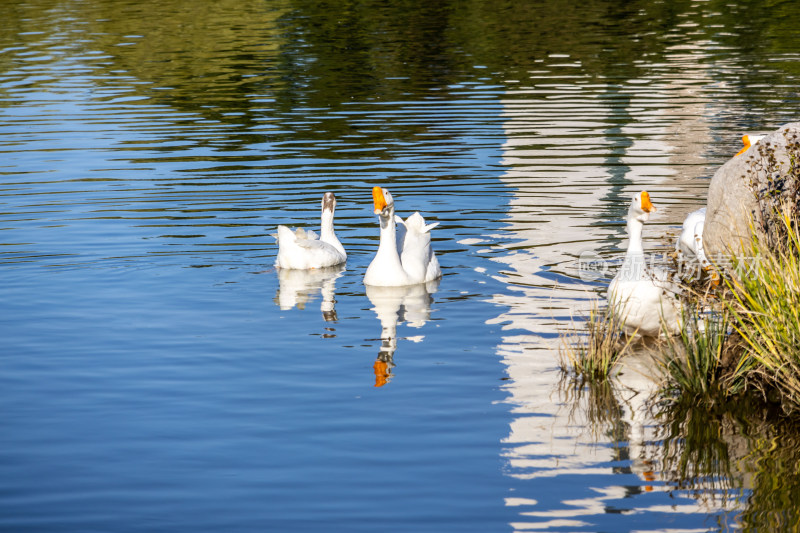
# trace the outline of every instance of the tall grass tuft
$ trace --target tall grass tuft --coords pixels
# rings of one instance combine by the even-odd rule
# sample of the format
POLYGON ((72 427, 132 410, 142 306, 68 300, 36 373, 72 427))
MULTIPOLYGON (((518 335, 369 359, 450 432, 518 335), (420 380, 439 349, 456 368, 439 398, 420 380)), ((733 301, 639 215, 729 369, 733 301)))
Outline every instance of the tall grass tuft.
POLYGON ((616 363, 628 349, 633 338, 626 335, 623 331, 621 319, 617 318, 608 306, 599 307, 595 301, 585 324, 585 332, 581 333, 574 328, 569 335, 562 335, 562 346, 560 352, 560 365, 563 372, 574 376, 585 382, 591 382, 608 379, 616 363))
POLYGON ((751 257, 737 261, 734 274, 727 282, 733 296, 728 305, 736 331, 740 334, 750 355, 755 362, 752 372, 760 386, 767 392, 773 390, 777 392, 784 410, 800 412, 800 237, 797 220, 785 208, 778 217, 786 236, 778 242, 754 238, 751 247, 751 257))
POLYGON ((686 300, 683 309, 680 335, 666 337, 666 352, 663 367, 668 379, 662 393, 666 396, 691 401, 711 402, 739 392, 743 389, 745 368, 741 361, 735 361, 733 366, 725 348, 731 321, 729 312, 703 311, 686 300))

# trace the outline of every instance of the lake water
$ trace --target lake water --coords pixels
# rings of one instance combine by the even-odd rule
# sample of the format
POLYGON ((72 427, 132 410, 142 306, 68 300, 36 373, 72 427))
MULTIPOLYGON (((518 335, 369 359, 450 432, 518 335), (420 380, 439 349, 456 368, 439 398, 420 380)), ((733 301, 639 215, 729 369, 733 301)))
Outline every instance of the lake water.
POLYGON ((735 461, 754 450, 733 424, 699 418, 702 427, 719 428, 707 469, 690 476, 670 463, 670 441, 692 450, 686 436, 672 440, 645 408, 651 368, 625 370, 612 411, 599 414, 591 392, 560 387, 558 336, 600 296, 623 252, 628 198, 646 188, 659 210, 645 229, 646 247, 664 251, 685 214, 703 204, 710 175, 739 148, 742 132, 771 130, 796 119, 800 110, 800 6, 790 3, 693 1, 375 2, 106 0, 98 2, 21 1, 0 3, 0 339, 0 530, 9 532, 430 531, 701 531, 769 524, 772 513, 796 515, 797 483, 763 489, 764 471, 735 461), (390 293, 366 289, 361 279, 377 248, 378 227, 370 192, 375 184, 391 190, 401 217, 417 211, 439 226, 432 233, 444 276, 438 284, 390 293), (274 233, 278 224, 318 229, 320 196, 327 190, 337 194, 336 231, 349 253, 346 268, 312 273, 276 272, 274 233), (608 261, 611 271, 597 279, 581 279, 577 258, 588 251, 608 261))

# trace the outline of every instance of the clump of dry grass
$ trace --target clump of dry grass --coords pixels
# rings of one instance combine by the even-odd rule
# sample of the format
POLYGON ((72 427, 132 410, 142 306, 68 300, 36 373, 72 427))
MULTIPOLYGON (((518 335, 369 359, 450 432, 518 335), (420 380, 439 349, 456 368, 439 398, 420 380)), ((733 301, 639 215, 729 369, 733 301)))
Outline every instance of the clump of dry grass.
POLYGON ((630 346, 633 337, 629 337, 624 333, 622 321, 614 314, 608 306, 599 307, 595 301, 586 321, 581 323, 583 332, 574 327, 571 331, 561 337, 562 345, 560 352, 560 365, 562 372, 572 376, 584 382, 592 382, 608 379, 615 365, 630 346))

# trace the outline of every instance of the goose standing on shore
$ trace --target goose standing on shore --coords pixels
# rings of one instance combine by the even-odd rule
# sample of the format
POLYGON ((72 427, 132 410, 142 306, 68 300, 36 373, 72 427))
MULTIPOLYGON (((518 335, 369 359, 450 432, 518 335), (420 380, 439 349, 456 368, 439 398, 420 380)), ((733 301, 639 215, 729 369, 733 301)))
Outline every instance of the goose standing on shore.
POLYGON ((630 334, 637 333, 643 336, 658 336, 662 330, 662 321, 670 334, 678 334, 680 327, 680 308, 676 296, 678 289, 677 285, 669 280, 667 271, 650 268, 647 264, 643 249, 642 234, 644 224, 655 209, 647 192, 643 191, 634 197, 627 216, 627 229, 629 241, 624 261, 617 274, 610 283, 608 291, 608 303, 614 314, 624 325, 625 331, 630 334))
POLYGON ((375 257, 368 267, 364 279, 364 284, 378 286, 403 286, 429 282, 442 276, 441 269, 431 246, 431 237, 430 232, 438 223, 426 224, 424 218, 418 213, 409 216, 405 222, 395 214, 393 198, 387 189, 376 186, 373 190, 374 212, 379 215, 380 229, 380 243, 375 257))
POLYGON ((336 203, 335 195, 331 192, 326 192, 322 197, 321 227, 319 236, 311 230, 305 230, 301 228, 294 230, 282 225, 278 226, 278 232, 274 236, 278 243, 279 249, 275 266, 279 268, 292 269, 308 269, 328 267, 344 263, 347 257, 345 249, 335 235, 333 223, 336 203))

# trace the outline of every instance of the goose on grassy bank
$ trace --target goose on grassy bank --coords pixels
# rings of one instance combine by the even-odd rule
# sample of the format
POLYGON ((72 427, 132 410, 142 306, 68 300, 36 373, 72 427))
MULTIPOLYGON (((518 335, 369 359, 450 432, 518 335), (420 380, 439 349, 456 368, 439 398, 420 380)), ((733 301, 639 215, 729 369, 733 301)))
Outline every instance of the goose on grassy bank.
POLYGON ((643 250, 642 233, 644 224, 656 209, 651 202, 649 194, 644 191, 635 196, 631 203, 627 218, 627 230, 629 241, 624 261, 619 271, 610 283, 607 297, 609 305, 615 315, 624 325, 625 333, 646 336, 658 336, 662 330, 662 324, 671 335, 680 331, 680 308, 676 295, 678 291, 677 285, 671 280, 667 271, 649 266, 643 250))

